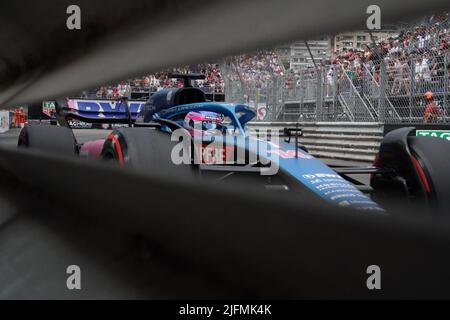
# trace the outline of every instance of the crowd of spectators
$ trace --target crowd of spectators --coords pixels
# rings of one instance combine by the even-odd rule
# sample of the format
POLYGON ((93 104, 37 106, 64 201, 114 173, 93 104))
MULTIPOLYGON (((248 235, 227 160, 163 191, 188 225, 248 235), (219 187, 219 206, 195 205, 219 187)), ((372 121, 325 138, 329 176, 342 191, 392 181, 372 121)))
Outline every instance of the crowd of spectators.
MULTIPOLYGON (((132 93, 140 93, 147 94, 156 92, 165 88, 177 87, 179 88, 183 86, 183 81, 178 79, 171 78, 170 74, 175 73, 180 73, 184 74, 193 73, 200 73, 205 75, 205 80, 193 80, 192 85, 201 89, 206 93, 224 93, 224 83, 221 71, 218 64, 199 64, 192 66, 184 66, 163 71, 123 81, 116 85, 110 86, 104 86, 92 93, 99 98, 106 98, 111 99, 123 97, 131 97, 132 93)), ((84 91, 83 96, 89 96, 89 93, 85 92, 84 91)))
POLYGON ((381 84, 383 64, 385 67, 386 95, 396 99, 394 103, 396 107, 400 105, 407 107, 411 104, 411 97, 415 99, 413 103, 420 107, 429 102, 424 99, 425 93, 432 94, 434 98, 433 102, 442 105, 446 102, 444 92, 450 92, 450 21, 449 13, 445 12, 425 18, 420 22, 403 28, 385 39, 373 38, 371 44, 365 44, 357 49, 351 48, 333 52, 330 57, 304 69, 298 70, 289 69, 285 71, 275 51, 267 50, 262 50, 255 53, 232 57, 226 65, 235 69, 226 76, 232 81, 239 81, 246 89, 259 88, 265 89, 271 87, 275 78, 284 80, 285 96, 294 95, 299 91, 304 96, 310 94, 313 99, 317 93, 317 81, 319 72, 325 76, 323 80, 326 84, 325 96, 331 96, 342 90, 349 90, 351 82, 360 94, 364 92, 371 94, 377 91, 372 91, 374 82, 381 84), (297 90, 300 86, 306 90, 297 90))
POLYGON ((275 76, 283 76, 284 72, 284 69, 276 52, 272 50, 261 50, 251 54, 245 54, 231 58, 238 71, 240 79, 245 86, 252 88, 266 88, 273 80, 275 76))
MULTIPOLYGON (((238 82, 248 89, 255 88, 267 89, 271 87, 274 79, 284 79, 285 88, 291 89, 302 85, 300 81, 309 80, 316 80, 318 71, 325 75, 324 81, 328 84, 326 94, 333 94, 333 90, 327 90, 333 88, 340 79, 350 80, 357 88, 361 88, 368 71, 371 78, 380 83, 381 75, 381 61, 386 67, 387 93, 391 95, 408 95, 412 87, 420 95, 430 90, 435 94, 450 89, 444 87, 449 85, 450 64, 450 22, 448 13, 442 13, 425 19, 419 24, 405 28, 396 35, 385 39, 377 39, 372 44, 364 45, 359 49, 345 49, 333 52, 328 60, 318 61, 314 66, 301 70, 301 77, 297 70, 285 70, 275 50, 261 50, 251 54, 245 54, 228 58, 226 62, 227 68, 233 66, 233 72, 226 72, 227 80, 238 82)), ((205 80, 194 80, 192 84, 208 93, 224 93, 224 77, 218 64, 200 64, 191 66, 184 66, 170 70, 166 70, 152 74, 122 82, 115 86, 100 88, 96 93, 97 97, 114 98, 125 96, 130 96, 132 92, 156 92, 167 87, 183 87, 183 81, 171 78, 169 73, 201 73, 205 75, 205 80)))
POLYGON ((385 62, 388 88, 388 94, 396 95, 409 93, 411 85, 411 75, 414 74, 414 84, 424 92, 431 89, 441 91, 445 83, 444 74, 448 74, 445 69, 450 65, 445 63, 445 55, 450 52, 450 34, 449 13, 443 13, 431 17, 418 26, 399 32, 398 36, 388 38, 370 46, 365 44, 361 50, 348 49, 341 52, 333 52, 330 60, 322 62, 321 66, 327 69, 327 81, 333 81, 333 73, 335 73, 338 79, 345 73, 352 79, 357 82, 361 81, 367 71, 371 73, 376 81, 380 81, 381 61, 385 62))
POLYGON ((312 80, 317 78, 317 72, 324 70, 327 87, 327 95, 333 90, 329 90, 346 74, 346 79, 351 79, 355 85, 360 87, 368 71, 379 84, 381 76, 381 62, 384 61, 386 68, 387 95, 408 95, 411 88, 411 75, 414 75, 414 86, 416 93, 423 93, 429 90, 440 92, 450 82, 445 80, 445 74, 450 75, 450 61, 445 62, 445 54, 450 59, 450 22, 448 12, 426 18, 421 24, 406 28, 396 36, 392 36, 370 45, 363 45, 360 50, 351 49, 344 49, 340 52, 334 51, 329 59, 317 62, 316 65, 299 71, 289 70, 285 78, 285 85, 286 89, 292 89, 296 86, 300 86, 302 81, 312 80))

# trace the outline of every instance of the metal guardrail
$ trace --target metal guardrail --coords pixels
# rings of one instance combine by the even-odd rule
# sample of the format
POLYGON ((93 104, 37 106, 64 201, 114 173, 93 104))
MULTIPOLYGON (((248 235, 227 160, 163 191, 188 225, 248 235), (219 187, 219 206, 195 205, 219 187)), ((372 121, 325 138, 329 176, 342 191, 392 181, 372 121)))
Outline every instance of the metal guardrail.
POLYGON ((298 142, 305 146, 312 155, 325 158, 331 158, 356 161, 360 161, 372 163, 375 157, 378 152, 379 146, 383 138, 384 129, 383 124, 375 122, 304 122, 300 123, 292 122, 258 122, 254 121, 246 125, 254 129, 268 128, 279 131, 282 136, 284 133, 284 128, 294 127, 298 124, 302 132, 302 136, 298 138, 298 142))

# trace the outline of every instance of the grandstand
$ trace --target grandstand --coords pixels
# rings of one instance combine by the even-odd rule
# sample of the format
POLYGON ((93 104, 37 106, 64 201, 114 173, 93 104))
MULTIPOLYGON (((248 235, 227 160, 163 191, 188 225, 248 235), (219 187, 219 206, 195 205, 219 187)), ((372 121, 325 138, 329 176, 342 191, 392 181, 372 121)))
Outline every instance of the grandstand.
POLYGON ((96 98, 113 99, 122 97, 126 97, 134 99, 146 99, 152 94, 162 89, 172 87, 182 87, 184 83, 180 80, 170 78, 169 73, 200 73, 205 75, 205 80, 193 80, 193 85, 199 88, 209 95, 223 94, 224 90, 224 83, 219 65, 214 63, 200 64, 189 66, 184 66, 161 71, 154 74, 150 74, 135 78, 122 81, 118 84, 114 85, 106 86, 83 92, 80 97, 91 98, 96 98))
POLYGON ((439 13, 402 27, 397 35, 375 41, 359 50, 353 48, 333 53, 330 59, 325 59, 319 64, 299 71, 283 70, 274 52, 258 52, 252 57, 246 55, 235 58, 226 67, 226 98, 235 101, 241 99, 264 101, 269 109, 269 121, 363 121, 393 123, 414 123, 426 121, 439 122, 449 122, 449 71, 450 44, 449 13, 439 13), (426 92, 432 92, 432 102, 436 108, 435 116, 427 119, 424 114, 431 102, 423 97, 426 92), (237 84, 236 78, 242 82, 237 84))

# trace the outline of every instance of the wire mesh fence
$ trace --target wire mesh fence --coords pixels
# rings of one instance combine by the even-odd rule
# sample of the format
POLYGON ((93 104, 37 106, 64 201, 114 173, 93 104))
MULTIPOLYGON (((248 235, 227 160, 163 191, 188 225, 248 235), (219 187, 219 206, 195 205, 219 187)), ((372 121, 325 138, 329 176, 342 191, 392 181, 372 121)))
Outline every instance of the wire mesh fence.
POLYGON ((230 59, 225 72, 225 91, 227 99, 231 101, 248 103, 256 108, 266 108, 265 118, 258 119, 266 121, 335 121, 401 123, 450 123, 450 26, 448 13, 440 13, 423 19, 411 25, 404 26, 397 35, 357 50, 350 49, 334 56, 315 67, 295 72, 291 70, 281 73, 273 72, 269 78, 266 73, 262 86, 258 81, 249 82, 242 78, 242 71, 237 63, 230 59))

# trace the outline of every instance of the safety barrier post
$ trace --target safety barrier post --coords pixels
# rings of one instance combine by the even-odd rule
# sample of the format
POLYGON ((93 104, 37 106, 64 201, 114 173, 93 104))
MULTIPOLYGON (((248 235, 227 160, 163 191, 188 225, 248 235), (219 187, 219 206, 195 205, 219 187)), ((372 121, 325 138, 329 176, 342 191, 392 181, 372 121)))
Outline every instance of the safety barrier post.
POLYGON ((335 120, 338 114, 337 111, 337 85, 338 81, 337 76, 337 71, 334 67, 333 70, 333 75, 332 73, 333 81, 333 93, 332 91, 333 97, 333 117, 335 120))
POLYGON ((303 115, 303 108, 305 93, 306 93, 304 80, 304 76, 303 72, 300 72, 300 108, 300 117, 304 116, 303 115))
POLYGON ((449 96, 448 98, 449 80, 449 74, 448 70, 449 64, 449 55, 447 52, 444 56, 444 95, 443 104, 444 116, 444 121, 447 122, 448 120, 447 116, 448 108, 448 102, 449 96))
POLYGON ((412 108, 414 101, 413 97, 415 88, 415 63, 413 59, 411 59, 410 62, 410 83, 409 106, 409 121, 411 124, 412 120, 412 108))
POLYGON ((286 101, 284 100, 283 91, 284 90, 278 90, 279 86, 277 87, 277 91, 281 91, 281 94, 280 99, 277 99, 276 103, 281 103, 281 112, 283 112, 283 121, 286 121, 286 101))
POLYGON ((384 61, 382 60, 380 64, 380 92, 378 108, 378 121, 382 123, 384 123, 385 119, 385 104, 386 98, 387 82, 386 65, 384 61))
POLYGON ((348 78, 345 78, 346 84, 349 88, 349 93, 350 95, 352 108, 351 112, 353 113, 353 119, 357 121, 361 119, 357 119, 357 118, 359 115, 357 111, 356 100, 356 96, 353 89, 353 86, 351 86, 348 78))
POLYGON ((317 106, 316 117, 317 121, 322 121, 323 113, 323 75, 322 77, 323 70, 317 70, 316 72, 317 82, 317 86, 316 90, 317 94, 316 100, 317 106))

